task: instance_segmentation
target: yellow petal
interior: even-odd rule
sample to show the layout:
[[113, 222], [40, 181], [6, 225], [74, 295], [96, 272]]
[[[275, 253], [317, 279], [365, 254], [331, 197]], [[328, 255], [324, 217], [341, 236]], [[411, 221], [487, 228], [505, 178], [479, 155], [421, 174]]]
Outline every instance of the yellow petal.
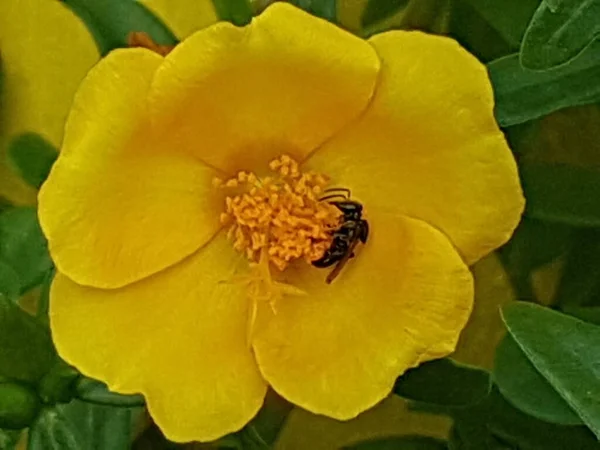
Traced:
[[218, 20], [212, 0], [138, 0], [160, 18], [173, 32], [179, 39], [183, 39], [196, 31], [204, 28], [214, 23]]
[[50, 315], [53, 338], [60, 355], [87, 375], [105, 382], [115, 391], [125, 393], [142, 392], [146, 398], [150, 413], [167, 437], [174, 441], [211, 440], [241, 428], [253, 417], [262, 404], [266, 389], [246, 339], [248, 303], [242, 286], [228, 282], [238, 268], [247, 266], [247, 262], [231, 249], [231, 245], [221, 234], [199, 252], [177, 265], [159, 274], [121, 289], [105, 290], [79, 286], [61, 274], [57, 275], [51, 290]]
[[166, 58], [165, 64], [157, 71], [151, 94], [152, 106], [160, 123], [165, 123], [178, 138], [179, 146], [210, 164], [231, 173], [241, 170], [256, 169], [281, 153], [287, 153], [299, 160], [339, 130], [365, 108], [373, 91], [379, 63], [374, 51], [368, 43], [320, 19], [314, 17], [288, 4], [276, 3], [268, 8], [247, 27], [239, 28], [224, 22], [198, 32], [179, 45]]
[[144, 49], [130, 49], [113, 51], [91, 71], [78, 92], [67, 124], [62, 152], [40, 194], [40, 222], [49, 242], [50, 252], [59, 270], [79, 284], [105, 288], [119, 287], [159, 271], [191, 254], [210, 239], [218, 228], [218, 209], [211, 199], [213, 171], [189, 155], [175, 151], [167, 129], [149, 126], [144, 122], [148, 86], [163, 57]]
[[[25, 132], [37, 132], [57, 147], [61, 142], [65, 120], [76, 88], [85, 74], [99, 57], [93, 39], [83, 24], [71, 11], [58, 1], [38, 0], [1, 0], [0, 5], [0, 50], [2, 70], [2, 104], [0, 110], [0, 160], [4, 159], [6, 149], [12, 137]], [[0, 167], [0, 194], [18, 203], [31, 203], [35, 201], [35, 193], [14, 174], [3, 163]]]
[[[473, 290], [470, 272], [452, 245], [444, 235], [424, 222], [400, 216], [380, 214], [369, 216], [372, 232], [367, 243], [347, 265], [331, 286], [324, 283], [328, 271], [305, 267], [286, 273], [285, 281], [299, 286], [306, 292], [306, 296], [285, 298], [277, 303], [274, 315], [259, 317], [255, 334], [254, 348], [261, 372], [270, 385], [283, 397], [309, 411], [339, 419], [349, 419], [377, 403], [389, 394], [396, 378], [409, 368], [420, 362], [449, 354], [454, 349], [460, 332], [467, 320], [472, 306]], [[267, 314], [270, 310], [266, 307], [260, 314]]]
[[370, 108], [360, 121], [321, 148], [310, 161], [310, 165], [331, 176], [335, 184], [346, 187], [369, 208], [391, 210], [424, 220], [448, 235], [468, 263], [472, 263], [508, 240], [519, 220], [524, 204], [514, 158], [494, 120], [492, 89], [484, 66], [451, 39], [414, 32], [394, 31], [375, 36], [370, 40], [382, 60], [380, 83]]

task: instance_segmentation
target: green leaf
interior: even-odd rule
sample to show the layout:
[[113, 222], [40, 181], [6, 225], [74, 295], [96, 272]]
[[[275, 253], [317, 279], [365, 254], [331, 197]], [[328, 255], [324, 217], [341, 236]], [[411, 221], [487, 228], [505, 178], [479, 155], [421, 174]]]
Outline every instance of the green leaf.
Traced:
[[39, 395], [46, 404], [67, 403], [73, 399], [76, 391], [75, 386], [77, 381], [81, 376], [77, 370], [59, 358], [48, 373], [46, 373], [39, 383], [38, 388]]
[[55, 274], [54, 267], [47, 272], [41, 286], [41, 290], [38, 302], [36, 314], [36, 318], [42, 323], [48, 325], [49, 319], [48, 314], [49, 310], [50, 294], [51, 287]]
[[447, 407], [464, 407], [478, 402], [485, 398], [490, 392], [490, 378], [488, 373], [481, 369], [460, 364], [446, 358], [424, 363], [414, 369], [408, 371], [395, 382], [394, 393], [410, 400]]
[[494, 388], [486, 400], [470, 408], [453, 411], [454, 427], [452, 431], [449, 448], [465, 450], [598, 450], [598, 442], [588, 428], [581, 426], [566, 426], [553, 424], [537, 419], [522, 412], [515, 408], [500, 395]]
[[520, 166], [520, 174], [526, 201], [525, 215], [533, 218], [581, 227], [600, 227], [600, 171], [565, 165], [538, 163], [527, 163]]
[[502, 261], [520, 298], [534, 299], [534, 294], [531, 285], [531, 276], [533, 271], [567, 253], [571, 245], [575, 234], [573, 228], [566, 225], [541, 221], [524, 217], [510, 240], [500, 251]]
[[336, 22], [337, 16], [337, 0], [313, 0], [311, 6], [310, 12], [314, 15], [325, 19], [332, 22]]
[[566, 306], [561, 310], [565, 313], [579, 319], [596, 325], [600, 325], [600, 307], [586, 307], [570, 306]]
[[5, 300], [0, 300], [0, 376], [35, 383], [39, 381], [51, 368], [56, 360], [56, 354], [48, 331], [32, 317], [15, 305]]
[[519, 46], [529, 23], [541, 0], [466, 0], [506, 41], [512, 48], [517, 49]]
[[68, 404], [45, 410], [31, 429], [28, 450], [129, 450], [131, 446], [132, 415], [139, 414], [139, 410], [126, 408], [112, 408], [104, 406], [92, 405], [77, 401]]
[[387, 1], [375, 0], [369, 0], [363, 12], [361, 19], [361, 26], [365, 28], [375, 24], [385, 19], [390, 17], [406, 7], [410, 0], [391, 0]]
[[519, 55], [515, 54], [500, 58], [489, 63], [488, 68], [494, 91], [496, 103], [495, 110], [496, 118], [501, 126], [506, 127], [518, 124], [538, 118], [565, 107], [590, 104], [600, 101], [600, 44], [593, 44], [577, 58], [566, 65], [542, 72], [534, 71], [522, 67], [519, 61]]
[[62, 0], [71, 10], [81, 18], [94, 38], [100, 53], [104, 56], [113, 49], [127, 47], [127, 40], [130, 32], [147, 32], [156, 43], [163, 45], [173, 45], [177, 44], [177, 38], [166, 25], [149, 10], [140, 3], [134, 0]]
[[14, 450], [18, 441], [20, 437], [21, 433], [20, 431], [12, 430], [6, 430], [0, 429], [0, 450]]
[[502, 249], [502, 259], [513, 271], [529, 275], [534, 270], [552, 261], [567, 252], [571, 245], [574, 233], [572, 228], [562, 224], [550, 223], [524, 217], [511, 239]]
[[38, 189], [46, 179], [54, 162], [58, 156], [58, 152], [55, 147], [41, 136], [35, 133], [26, 133], [18, 136], [11, 141], [8, 150], [8, 159], [14, 169], [27, 183]]
[[500, 445], [497, 439], [489, 431], [486, 427], [478, 423], [472, 423], [468, 421], [464, 421], [455, 419], [450, 434], [447, 446], [448, 450], [479, 450], [483, 449], [490, 450], [510, 450], [509, 446]]
[[236, 432], [236, 437], [238, 438], [241, 445], [241, 449], [246, 450], [270, 450], [272, 446], [266, 440], [256, 428], [253, 424], [249, 424], [237, 433]]
[[79, 450], [86, 449], [80, 439], [79, 434], [61, 413], [55, 409], [48, 408], [43, 411], [30, 429], [27, 450]]
[[243, 443], [241, 438], [238, 433], [234, 434], [227, 435], [217, 440], [210, 443], [210, 448], [221, 449], [242, 450], [246, 450]]
[[474, 7], [468, 0], [454, 0], [452, 3], [452, 10], [450, 15], [449, 34], [461, 44], [461, 45], [481, 61], [486, 63], [516, 51], [516, 47], [509, 44], [506, 40]]
[[502, 309], [503, 319], [509, 331], [525, 354], [538, 371], [566, 401], [596, 435], [600, 438], [600, 397], [597, 389], [600, 382], [600, 366], [598, 362], [597, 351], [600, 346], [600, 327], [579, 320], [534, 304], [518, 302]]
[[311, 7], [313, 0], [290, 0], [287, 2], [294, 5], [303, 10], [308, 11]]
[[48, 270], [53, 266], [48, 253], [46, 240], [39, 225], [36, 211], [34, 207], [12, 208], [0, 214], [0, 259], [9, 264], [19, 276], [22, 293], [41, 283]]
[[394, 437], [365, 441], [354, 444], [350, 446], [342, 447], [346, 450], [446, 450], [447, 448], [446, 442], [435, 438], [424, 436], [397, 436], [399, 437]]
[[16, 302], [19, 298], [21, 289], [19, 276], [13, 268], [2, 260], [0, 260], [0, 301], [5, 300], [12, 302]]
[[541, 374], [535, 368], [511, 336], [507, 334], [496, 350], [493, 378], [503, 396], [519, 409], [526, 413], [539, 419], [554, 423], [568, 425], [578, 425], [583, 423], [579, 417]]
[[534, 418], [515, 409], [498, 394], [491, 405], [491, 416], [488, 422], [484, 424], [491, 432], [495, 440], [504, 443], [504, 446], [497, 448], [504, 450], [512, 449], [527, 450], [598, 450], [598, 442], [588, 428], [581, 426], [568, 426], [552, 424]]
[[[4, 197], [0, 195], [0, 213], [12, 207], [13, 207], [12, 203], [7, 199]], [[1, 450], [1, 446], [0, 449]]]
[[562, 307], [566, 305], [588, 305], [593, 303], [595, 297], [600, 296], [600, 230], [596, 229], [583, 229], [578, 231], [571, 250], [567, 256], [555, 297], [556, 302]]
[[568, 62], [582, 52], [600, 33], [600, 0], [557, 0], [549, 4], [544, 0], [536, 11], [526, 32], [522, 43], [520, 55], [522, 66], [536, 70], [545, 70]]
[[253, 16], [253, 11], [252, 6], [249, 0], [213, 0], [213, 2], [217, 15], [221, 20], [228, 21], [238, 26], [243, 26], [249, 24]]
[[145, 404], [144, 399], [141, 395], [123, 395], [109, 391], [105, 384], [89, 378], [83, 377], [77, 381], [75, 388], [78, 398], [83, 401], [100, 405], [119, 407], [131, 407], [142, 406]]
[[315, 16], [322, 18], [335, 23], [337, 19], [337, 0], [288, 0], [288, 2], [310, 13]]
[[37, 416], [41, 408], [41, 402], [35, 391], [23, 385], [15, 383], [5, 382], [0, 384], [0, 428], [7, 429], [21, 429], [30, 426]]
[[67, 405], [61, 405], [57, 407], [69, 421], [72, 427], [80, 433], [83, 448], [93, 450], [129, 450], [131, 446], [131, 436], [133, 417], [137, 417], [143, 408], [117, 408], [91, 404], [75, 400]]
[[362, 31], [365, 36], [370, 36], [374, 34], [387, 31], [391, 29], [418, 30], [433, 34], [448, 34], [450, 26], [451, 0], [411, 0], [403, 11], [389, 20], [385, 20]]
[[263, 405], [257, 414], [240, 432], [236, 433], [236, 437], [241, 441], [241, 447], [245, 450], [267, 450], [273, 448], [281, 430], [284, 426], [287, 417], [293, 406], [288, 402], [278, 395], [272, 390], [268, 390]]

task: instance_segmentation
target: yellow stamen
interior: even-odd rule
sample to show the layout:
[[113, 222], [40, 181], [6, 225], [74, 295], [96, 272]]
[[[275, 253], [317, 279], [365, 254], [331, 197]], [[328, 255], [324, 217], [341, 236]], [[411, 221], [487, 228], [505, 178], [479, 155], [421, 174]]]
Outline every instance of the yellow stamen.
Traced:
[[239, 281], [247, 284], [249, 296], [252, 302], [248, 330], [250, 340], [256, 318], [258, 302], [267, 302], [275, 314], [275, 303], [285, 295], [304, 295], [303, 291], [290, 285], [273, 281], [271, 274], [271, 266], [283, 272], [294, 260], [302, 260], [309, 264], [322, 257], [332, 242], [331, 231], [339, 227], [341, 213], [334, 205], [319, 200], [327, 183], [327, 178], [321, 174], [301, 171], [297, 162], [286, 154], [268, 163], [273, 175], [260, 178], [254, 173], [242, 171], [227, 180], [214, 180], [214, 187], [232, 192], [225, 198], [225, 211], [220, 215], [221, 223], [229, 226], [227, 234], [235, 249], [244, 254], [250, 261], [251, 273]]
[[260, 253], [259, 261], [250, 263], [250, 271], [247, 276], [237, 277], [234, 281], [246, 286], [250, 303], [250, 311], [248, 316], [247, 335], [247, 341], [249, 346], [251, 344], [258, 315], [258, 308], [259, 302], [268, 304], [273, 314], [277, 314], [276, 303], [285, 296], [303, 296], [307, 293], [290, 284], [274, 281], [271, 275], [268, 252], [264, 246]]
[[266, 249], [269, 256], [269, 262], [282, 272], [293, 260], [302, 259], [309, 263], [320, 258], [331, 244], [331, 231], [339, 226], [340, 211], [332, 204], [320, 201], [319, 197], [327, 183], [327, 179], [322, 175], [309, 172], [305, 173], [301, 172], [297, 162], [287, 155], [282, 156], [270, 162], [269, 167], [277, 176], [259, 178], [255, 174], [242, 171], [227, 180], [215, 180], [214, 185], [223, 189], [234, 190], [233, 194], [226, 197], [225, 210], [221, 215], [221, 223], [232, 224], [229, 233], [234, 242], [234, 248], [246, 254], [251, 261], [256, 262], [261, 250]]

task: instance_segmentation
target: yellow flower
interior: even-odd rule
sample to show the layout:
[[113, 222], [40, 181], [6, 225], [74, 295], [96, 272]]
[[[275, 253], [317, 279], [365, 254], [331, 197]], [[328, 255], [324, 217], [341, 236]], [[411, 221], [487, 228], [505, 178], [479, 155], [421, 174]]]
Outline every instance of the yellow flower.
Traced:
[[[338, 419], [350, 419], [388, 396], [395, 379], [410, 367], [451, 353], [472, 307], [472, 278], [467, 266], [506, 241], [518, 222], [523, 203], [514, 160], [494, 120], [492, 90], [484, 67], [452, 40], [415, 32], [389, 31], [365, 41], [289, 5], [277, 2], [243, 29], [222, 22], [192, 35], [165, 57], [144, 49], [116, 50], [94, 67], [79, 89], [67, 126], [61, 155], [40, 195], [40, 217], [58, 272], [51, 291], [51, 329], [60, 354], [87, 375], [105, 381], [116, 392], [145, 394], [150, 413], [169, 438], [176, 441], [211, 440], [244, 426], [260, 408], [268, 385], [297, 406]], [[332, 245], [331, 232], [341, 227], [339, 207], [320, 199], [327, 187], [351, 189], [350, 200], [360, 202], [371, 233], [331, 284], [325, 282], [331, 269], [319, 269], [310, 264]]]
[[[99, 57], [93, 38], [83, 23], [67, 6], [56, 0], [0, 0], [0, 54], [2, 78], [0, 85], [2, 96], [0, 107], [0, 195], [17, 204], [30, 204], [35, 202], [35, 192], [5, 162], [5, 153], [12, 139], [23, 133], [32, 132], [37, 133], [58, 148], [62, 140], [65, 121], [76, 90], [82, 79]], [[216, 22], [216, 15], [211, 0], [138, 0], [169, 24], [179, 38], [185, 38], [194, 31]]]
[[39, 0], [0, 0], [0, 53], [2, 77], [1, 85], [2, 97], [0, 104], [0, 195], [18, 204], [29, 204], [35, 202], [35, 192], [20, 179], [4, 162], [6, 150], [11, 140], [20, 134], [28, 132], [37, 132], [58, 148], [60, 144], [65, 121], [76, 89], [87, 72], [98, 59], [98, 53], [92, 38], [81, 21], [59, 1]]

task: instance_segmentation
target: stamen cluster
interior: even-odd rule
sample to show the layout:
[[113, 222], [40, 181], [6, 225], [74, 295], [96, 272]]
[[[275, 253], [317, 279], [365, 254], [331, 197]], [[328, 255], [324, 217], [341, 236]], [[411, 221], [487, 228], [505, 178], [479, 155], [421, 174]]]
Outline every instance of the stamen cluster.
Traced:
[[317, 173], [300, 171], [298, 163], [288, 156], [284, 155], [270, 162], [269, 167], [275, 175], [260, 178], [253, 173], [241, 171], [234, 177], [225, 181], [215, 180], [216, 185], [235, 192], [225, 198], [226, 209], [221, 215], [221, 223], [230, 225], [227, 236], [232, 240], [235, 249], [245, 253], [249, 260], [257, 262], [265, 250], [271, 263], [280, 270], [284, 270], [292, 260], [302, 259], [309, 263], [322, 257], [331, 244], [331, 231], [339, 226], [341, 212], [333, 205], [319, 200], [327, 183], [326, 177]]

